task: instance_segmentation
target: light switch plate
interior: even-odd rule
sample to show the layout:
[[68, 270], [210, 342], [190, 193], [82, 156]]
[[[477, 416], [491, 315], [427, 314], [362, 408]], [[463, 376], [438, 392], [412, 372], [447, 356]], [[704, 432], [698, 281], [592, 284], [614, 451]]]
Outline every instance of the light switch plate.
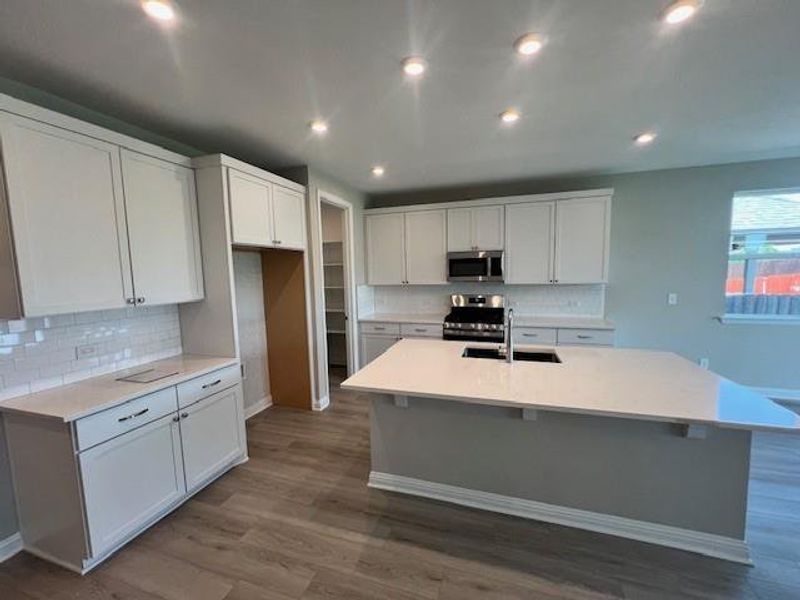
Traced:
[[707, 357], [703, 357], [698, 360], [698, 363], [700, 367], [705, 369], [709, 369], [709, 358]]
[[668, 305], [673, 306], [677, 305], [678, 303], [678, 294], [676, 293], [669, 293], [668, 296]]

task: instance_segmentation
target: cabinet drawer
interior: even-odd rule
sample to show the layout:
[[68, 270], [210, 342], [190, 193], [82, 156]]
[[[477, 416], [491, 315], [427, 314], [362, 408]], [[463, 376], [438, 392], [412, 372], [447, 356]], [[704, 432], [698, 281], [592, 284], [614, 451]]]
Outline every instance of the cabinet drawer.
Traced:
[[399, 336], [400, 334], [400, 323], [369, 322], [361, 322], [361, 332], [367, 334], [375, 334]]
[[425, 337], [442, 338], [443, 332], [443, 326], [440, 324], [436, 325], [432, 324], [423, 324], [403, 323], [400, 327], [400, 333], [401, 337]]
[[239, 365], [233, 365], [212, 372], [206, 375], [182, 383], [177, 386], [178, 398], [178, 403], [180, 408], [186, 407], [202, 399], [232, 386], [240, 382], [241, 378], [241, 371]]
[[610, 330], [580, 329], [559, 329], [557, 338], [559, 344], [588, 345], [593, 345], [612, 346], [614, 343], [614, 332]]
[[122, 434], [158, 419], [177, 410], [177, 401], [175, 387], [170, 387], [130, 401], [118, 406], [78, 420], [75, 424], [78, 450], [82, 451]]
[[514, 342], [520, 344], [555, 344], [557, 339], [556, 329], [550, 328], [526, 327], [514, 327], [513, 332]]

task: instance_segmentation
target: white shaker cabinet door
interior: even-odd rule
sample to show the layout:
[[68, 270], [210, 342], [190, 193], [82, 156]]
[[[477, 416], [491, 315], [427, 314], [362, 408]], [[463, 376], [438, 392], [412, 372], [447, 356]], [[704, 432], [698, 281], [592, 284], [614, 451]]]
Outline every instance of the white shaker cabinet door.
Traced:
[[472, 208], [473, 245], [480, 250], [502, 250], [504, 246], [505, 207], [501, 205], [499, 206], [491, 206]]
[[399, 340], [395, 337], [385, 336], [361, 335], [361, 354], [362, 368], [385, 352]]
[[118, 146], [20, 117], [5, 115], [0, 117], [4, 170], [15, 245], [24, 316], [46, 315], [122, 307], [133, 294], [131, 281], [119, 152]]
[[473, 238], [472, 215], [472, 209], [468, 208], [447, 209], [447, 251], [454, 252], [469, 251], [475, 249]]
[[305, 247], [304, 195], [275, 185], [273, 189], [273, 197], [272, 201], [273, 211], [275, 243], [279, 248], [301, 249]]
[[505, 282], [509, 284], [542, 284], [551, 283], [553, 279], [553, 228], [555, 205], [551, 202], [534, 202], [536, 203], [513, 204], [506, 207], [507, 222], [506, 229], [506, 259]]
[[147, 304], [177, 303], [198, 300], [203, 297], [203, 286], [197, 206], [194, 173], [192, 169], [122, 149], [122, 166], [135, 296]]
[[185, 490], [178, 424], [174, 415], [169, 415], [83, 452], [79, 456], [86, 514], [92, 556], [97, 557], [110, 550], [181, 500], [185, 494]]
[[205, 398], [182, 410], [180, 423], [186, 482], [186, 487], [189, 493], [200, 487], [245, 453], [245, 441], [243, 427], [241, 384], [232, 387]]
[[404, 283], [406, 279], [405, 262], [404, 214], [400, 213], [392, 214], [372, 215], [366, 217], [367, 273], [367, 280], [370, 285], [399, 285]]
[[406, 281], [410, 284], [447, 284], [446, 267], [447, 242], [446, 237], [446, 214], [444, 210], [405, 212]]
[[234, 244], [261, 246], [273, 246], [274, 234], [272, 204], [272, 184], [256, 177], [229, 168], [228, 172], [229, 184], [229, 198], [231, 214], [232, 240]]
[[555, 282], [565, 284], [594, 283], [602, 283], [607, 281], [609, 221], [610, 202], [607, 197], [558, 201], [556, 207]]

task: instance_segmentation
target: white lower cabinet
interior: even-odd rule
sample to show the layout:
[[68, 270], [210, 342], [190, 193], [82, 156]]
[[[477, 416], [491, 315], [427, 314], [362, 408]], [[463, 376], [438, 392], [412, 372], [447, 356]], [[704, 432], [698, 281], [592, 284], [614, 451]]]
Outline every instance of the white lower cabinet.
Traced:
[[241, 387], [237, 385], [230, 389], [221, 391], [182, 410], [180, 414], [180, 430], [183, 449], [183, 458], [186, 488], [189, 493], [193, 492], [242, 454], [244, 446], [241, 409]]
[[396, 336], [362, 334], [361, 339], [361, 345], [362, 367], [368, 364], [381, 355], [397, 342], [400, 338]]
[[19, 526], [26, 551], [83, 574], [110, 556], [113, 552], [226, 471], [247, 459], [241, 385], [238, 365], [224, 367], [70, 421], [23, 414], [4, 414], [11, 467], [15, 484]]
[[183, 470], [179, 425], [176, 416], [169, 415], [83, 452], [79, 456], [87, 525], [92, 556], [99, 556], [112, 549], [132, 533], [180, 501], [186, 492]]

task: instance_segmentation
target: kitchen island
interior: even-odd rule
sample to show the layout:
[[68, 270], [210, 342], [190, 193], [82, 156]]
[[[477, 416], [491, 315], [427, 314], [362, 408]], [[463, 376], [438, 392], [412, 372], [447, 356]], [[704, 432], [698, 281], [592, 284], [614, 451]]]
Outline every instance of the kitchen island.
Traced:
[[586, 347], [556, 347], [560, 363], [514, 362], [463, 356], [465, 347], [481, 344], [450, 341], [404, 339], [341, 385], [347, 389], [368, 393], [371, 403], [371, 486], [661, 544], [743, 563], [750, 562], [745, 536], [751, 436], [754, 430], [800, 433], [800, 416], [752, 391], [668, 352]]

